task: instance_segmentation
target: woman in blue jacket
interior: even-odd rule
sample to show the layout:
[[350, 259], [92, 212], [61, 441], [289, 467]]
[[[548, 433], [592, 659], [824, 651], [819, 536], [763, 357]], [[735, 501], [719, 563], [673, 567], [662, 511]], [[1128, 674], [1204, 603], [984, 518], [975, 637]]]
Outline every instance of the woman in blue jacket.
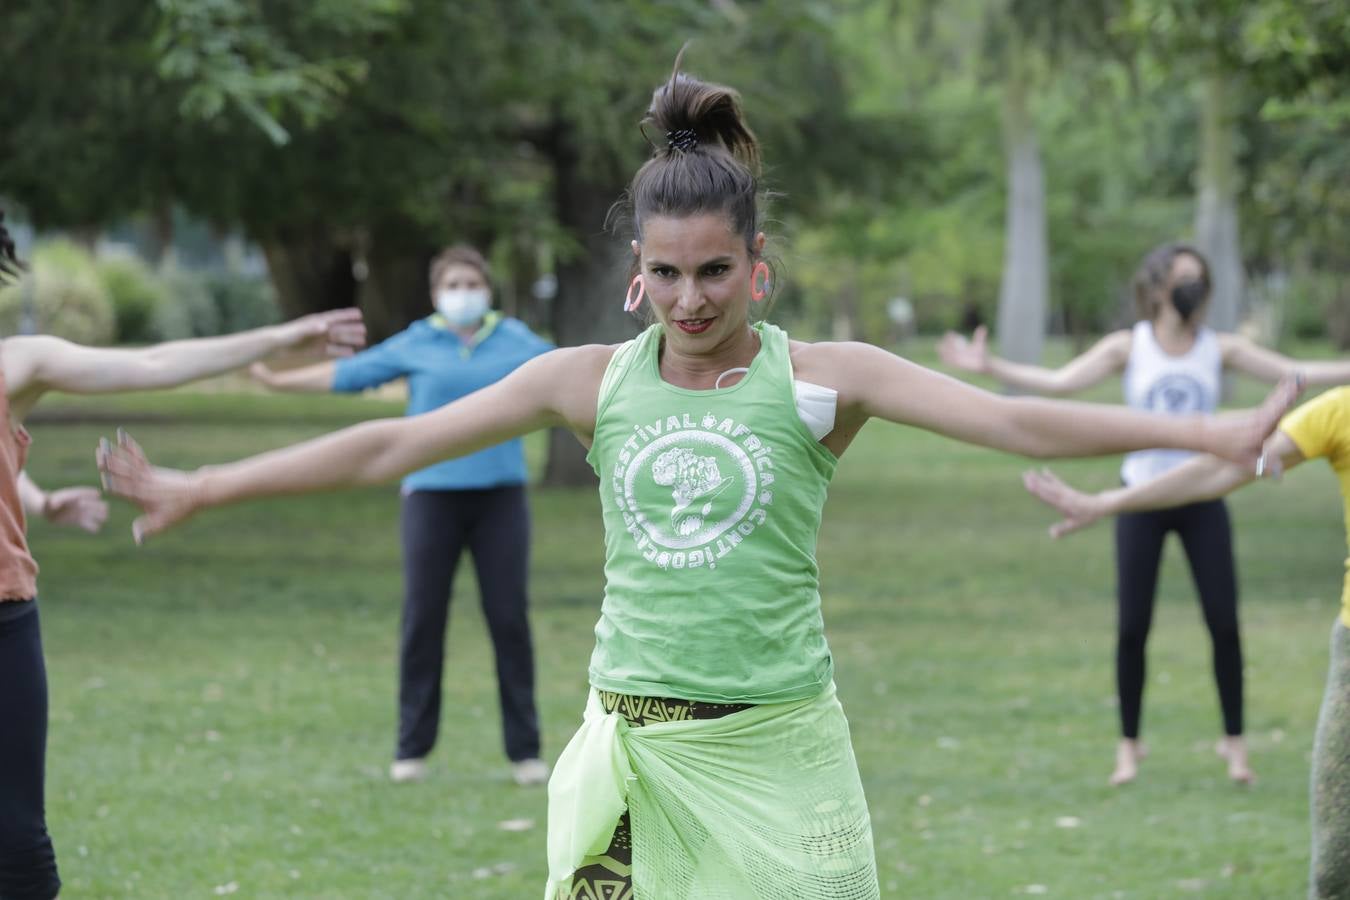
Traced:
[[[402, 534], [404, 597], [400, 660], [398, 744], [390, 776], [397, 782], [424, 778], [425, 760], [435, 744], [439, 722], [445, 639], [451, 585], [463, 548], [473, 556], [485, 619], [494, 645], [505, 748], [518, 784], [543, 784], [549, 771], [540, 757], [540, 736], [534, 697], [533, 651], [527, 613], [529, 519], [525, 487], [527, 476], [521, 440], [514, 439], [458, 459], [442, 462], [410, 474], [402, 483]], [[252, 370], [254, 377], [274, 390], [358, 392], [402, 378], [408, 380], [408, 416], [429, 412], [501, 379], [520, 365], [553, 347], [521, 322], [491, 310], [490, 270], [483, 256], [471, 247], [457, 246], [444, 250], [431, 264], [430, 279], [434, 312], [379, 344], [351, 357], [288, 371], [274, 371], [260, 364]]]

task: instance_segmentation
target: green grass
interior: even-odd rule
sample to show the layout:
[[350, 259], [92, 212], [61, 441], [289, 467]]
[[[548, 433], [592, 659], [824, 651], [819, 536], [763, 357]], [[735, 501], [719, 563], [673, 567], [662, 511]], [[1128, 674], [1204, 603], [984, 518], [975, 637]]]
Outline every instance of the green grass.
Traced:
[[[1105, 786], [1115, 740], [1110, 533], [1105, 527], [1053, 544], [1043, 534], [1052, 518], [1020, 490], [1021, 462], [905, 429], [870, 425], [848, 454], [832, 487], [820, 549], [827, 628], [874, 820], [883, 895], [983, 899], [1040, 890], [1053, 897], [1301, 897], [1307, 861], [1307, 764], [1346, 549], [1334, 477], [1320, 463], [1234, 497], [1249, 680], [1248, 720], [1259, 784], [1247, 791], [1229, 785], [1211, 748], [1220, 728], [1206, 636], [1177, 546], [1169, 546], [1151, 647], [1145, 727], [1153, 752], [1138, 783], [1120, 791]], [[94, 539], [35, 523], [30, 540], [42, 567], [42, 611], [52, 693], [48, 812], [70, 898], [317, 897], [538, 898], [544, 876], [544, 792], [512, 786], [502, 757], [489, 646], [467, 565], [454, 596], [442, 736], [428, 784], [394, 787], [384, 777], [393, 742], [399, 574], [396, 490], [388, 488], [264, 503], [212, 512], [139, 550], [130, 543], [128, 508], [117, 506], [106, 534]], [[366, 399], [174, 394], [97, 401], [56, 398], [42, 408], [30, 470], [45, 485], [90, 482], [94, 439], [124, 421], [158, 462], [189, 466], [270, 448], [399, 407]], [[536, 490], [532, 597], [546, 753], [556, 757], [578, 722], [602, 583], [598, 501], [593, 490]], [[1072, 481], [1103, 487], [1115, 481], [1115, 459], [1057, 465]], [[498, 828], [507, 819], [533, 819], [523, 834]]]

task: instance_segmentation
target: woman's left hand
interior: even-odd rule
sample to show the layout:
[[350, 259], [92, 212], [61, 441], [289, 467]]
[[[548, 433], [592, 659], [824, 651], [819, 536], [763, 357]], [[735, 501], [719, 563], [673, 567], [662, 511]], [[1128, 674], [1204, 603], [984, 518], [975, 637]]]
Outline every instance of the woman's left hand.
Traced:
[[318, 357], [331, 356], [349, 356], [366, 344], [366, 329], [360, 309], [346, 308], [304, 316], [276, 327], [282, 332], [284, 347], [303, 355]]
[[119, 430], [116, 446], [102, 439], [96, 452], [96, 461], [102, 477], [104, 489], [113, 495], [121, 497], [141, 508], [144, 513], [133, 522], [132, 531], [135, 542], [141, 545], [147, 537], [161, 532], [191, 517], [200, 506], [200, 475], [151, 465], [140, 446], [128, 435]]
[[1247, 410], [1220, 414], [1204, 421], [1203, 450], [1262, 476], [1279, 477], [1282, 462], [1277, 458], [1263, 458], [1266, 439], [1276, 430], [1281, 420], [1302, 393], [1304, 385], [1301, 375], [1291, 375], [1283, 378], [1267, 396], [1260, 406]]

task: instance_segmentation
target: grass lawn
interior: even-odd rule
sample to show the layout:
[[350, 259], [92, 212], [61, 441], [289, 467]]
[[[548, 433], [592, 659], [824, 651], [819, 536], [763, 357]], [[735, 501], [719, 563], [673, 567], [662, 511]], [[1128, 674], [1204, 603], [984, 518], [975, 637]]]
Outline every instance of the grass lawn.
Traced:
[[[1249, 790], [1231, 786], [1211, 748], [1221, 729], [1205, 634], [1178, 546], [1169, 545], [1151, 648], [1145, 727], [1152, 751], [1139, 782], [1119, 791], [1105, 786], [1115, 744], [1112, 569], [1107, 526], [1053, 544], [1043, 533], [1052, 518], [1020, 489], [1022, 462], [905, 429], [872, 424], [848, 453], [832, 487], [820, 549], [826, 622], [872, 813], [884, 896], [980, 898], [1033, 894], [1068, 898], [1301, 897], [1306, 877], [1308, 759], [1346, 551], [1335, 479], [1321, 462], [1234, 497], [1248, 669], [1248, 724], [1259, 783]], [[468, 565], [454, 596], [441, 740], [427, 784], [392, 786], [385, 778], [393, 741], [399, 573], [396, 489], [389, 487], [214, 511], [139, 550], [130, 543], [130, 509], [118, 505], [105, 535], [93, 538], [34, 523], [30, 540], [42, 568], [42, 613], [52, 695], [47, 807], [69, 897], [530, 898], [542, 893], [545, 793], [511, 785], [501, 749], [490, 650]], [[91, 482], [94, 440], [124, 422], [159, 463], [187, 466], [237, 457], [400, 408], [370, 399], [172, 393], [96, 401], [52, 398], [42, 407], [30, 471], [46, 486]], [[602, 581], [598, 500], [594, 490], [535, 490], [532, 598], [546, 754], [554, 758], [578, 723]], [[1116, 480], [1115, 459], [1057, 465], [1074, 482], [1103, 487]], [[507, 820], [531, 820], [523, 832], [502, 829]]]

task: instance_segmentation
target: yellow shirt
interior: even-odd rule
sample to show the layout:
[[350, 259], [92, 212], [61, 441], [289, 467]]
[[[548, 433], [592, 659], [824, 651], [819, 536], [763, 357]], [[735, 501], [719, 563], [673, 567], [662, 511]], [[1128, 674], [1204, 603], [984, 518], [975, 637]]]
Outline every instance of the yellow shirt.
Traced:
[[[1350, 387], [1341, 387], [1328, 391], [1289, 414], [1281, 423], [1280, 430], [1290, 437], [1306, 459], [1325, 457], [1337, 474], [1345, 507], [1347, 541], [1350, 542]], [[1342, 623], [1350, 628], [1350, 558], [1346, 560], [1347, 574], [1342, 596]]]

